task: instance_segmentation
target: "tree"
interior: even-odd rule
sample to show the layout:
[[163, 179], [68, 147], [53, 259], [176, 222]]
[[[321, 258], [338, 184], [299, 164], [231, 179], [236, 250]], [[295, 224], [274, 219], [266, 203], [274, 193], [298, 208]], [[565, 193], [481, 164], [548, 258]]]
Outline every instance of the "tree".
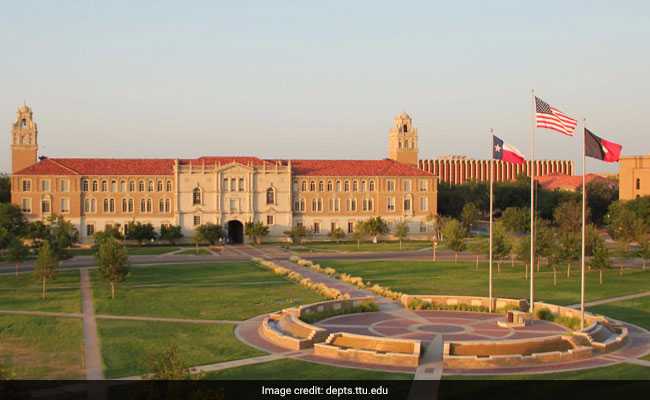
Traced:
[[639, 244], [639, 250], [638, 254], [643, 260], [643, 268], [645, 269], [648, 260], [650, 260], [650, 237], [647, 235], [642, 235], [641, 237], [637, 239], [637, 240]]
[[512, 250], [512, 245], [505, 228], [502, 223], [496, 223], [493, 227], [493, 244], [492, 249], [493, 253], [493, 257], [498, 260], [506, 258], [510, 254]]
[[293, 226], [290, 230], [285, 231], [284, 234], [288, 236], [292, 243], [297, 244], [301, 244], [303, 240], [307, 233], [305, 227], [302, 225], [295, 225], [297, 226]]
[[224, 231], [222, 226], [217, 224], [209, 223], [200, 225], [195, 229], [202, 234], [203, 240], [209, 242], [210, 245], [215, 245], [218, 241], [224, 237]]
[[34, 247], [40, 247], [43, 241], [49, 240], [50, 235], [49, 231], [49, 227], [41, 221], [33, 221], [27, 225], [26, 232], [26, 237], [32, 240]]
[[613, 185], [608, 182], [600, 180], [593, 180], [587, 184], [587, 204], [592, 222], [600, 227], [604, 222], [605, 216], [609, 207], [618, 197], [618, 192], [617, 185]]
[[114, 238], [108, 238], [100, 243], [96, 256], [99, 271], [103, 279], [109, 282], [111, 287], [111, 299], [115, 298], [117, 284], [125, 280], [128, 275], [128, 255], [123, 245]]
[[343, 229], [339, 227], [336, 227], [335, 229], [331, 231], [328, 235], [331, 239], [336, 241], [338, 244], [346, 235]]
[[180, 225], [162, 225], [160, 231], [160, 240], [168, 241], [171, 245], [175, 245], [177, 241], [183, 238], [182, 229]]
[[58, 258], [60, 259], [70, 258], [66, 250], [78, 241], [78, 232], [74, 225], [59, 215], [52, 214], [47, 220], [47, 225], [49, 234], [48, 239], [53, 250]]
[[13, 236], [20, 237], [26, 233], [27, 225], [27, 221], [19, 207], [9, 203], [0, 203], [0, 227], [4, 228]]
[[0, 203], [9, 203], [11, 195], [11, 180], [8, 174], [1, 173], [0, 176]]
[[197, 229], [196, 229], [192, 237], [192, 242], [195, 246], [195, 252], [198, 256], [199, 252], [199, 247], [203, 242], [207, 242], [203, 232], [201, 230]]
[[481, 215], [480, 209], [476, 204], [472, 202], [473, 203], [468, 203], [464, 205], [461, 214], [461, 221], [463, 229], [464, 228], [468, 235], [471, 231], [472, 227], [474, 227], [478, 221]]
[[400, 250], [402, 250], [402, 243], [404, 239], [406, 239], [409, 233], [409, 229], [408, 222], [406, 221], [399, 221], [395, 226], [394, 233], [397, 238], [398, 238], [400, 246]]
[[387, 234], [389, 231], [388, 225], [381, 217], [377, 216], [378, 217], [371, 218], [365, 222], [365, 230], [367, 234], [373, 237], [373, 243], [377, 243], [378, 236]]
[[157, 236], [155, 230], [155, 229], [151, 223], [146, 223], [144, 224], [138, 221], [133, 221], [128, 224], [126, 236], [127, 240], [136, 240], [141, 247], [144, 241], [148, 241], [155, 240]]
[[13, 238], [13, 237], [8, 231], [8, 230], [3, 227], [0, 227], [0, 250], [2, 250], [6, 248], [9, 244]]
[[629, 244], [636, 239], [645, 228], [643, 220], [627, 205], [630, 204], [617, 201], [610, 206], [606, 220], [608, 232], [613, 239], [616, 240], [622, 241], [626, 252], [629, 250]]
[[261, 244], [262, 238], [268, 236], [269, 232], [269, 228], [260, 221], [254, 222], [247, 222], [245, 225], [245, 234], [253, 240], [257, 244]]
[[524, 233], [530, 231], [530, 208], [511, 207], [507, 207], [504, 211], [500, 220], [503, 224], [503, 226], [508, 232], [517, 233]]
[[573, 201], [567, 201], [558, 205], [558, 207], [554, 210], [553, 215], [555, 225], [561, 230], [559, 231], [576, 233], [581, 231], [582, 225], [582, 207], [580, 203]]
[[360, 248], [360, 242], [368, 235], [368, 231], [367, 222], [365, 221], [357, 221], [355, 224], [354, 229], [351, 235], [352, 239], [357, 242], [357, 248]]
[[448, 219], [444, 224], [442, 231], [443, 238], [443, 242], [452, 250], [457, 253], [465, 250], [466, 246], [464, 239], [466, 231], [458, 220], [454, 219]]
[[103, 231], [99, 231], [94, 234], [95, 247], [99, 247], [103, 241], [113, 239], [118, 240], [122, 240], [123, 238], [122, 234], [120, 233], [118, 229], [112, 228], [107, 228]]
[[41, 281], [42, 285], [42, 299], [47, 299], [47, 290], [46, 285], [48, 281], [55, 279], [58, 272], [59, 262], [50, 245], [49, 241], [45, 240], [42, 244], [39, 251], [34, 270], [34, 275], [37, 280]]
[[180, 358], [177, 346], [173, 343], [166, 351], [158, 355], [151, 360], [151, 367], [152, 373], [147, 376], [147, 379], [152, 380], [187, 380], [191, 378], [190, 370]]
[[16, 276], [18, 276], [19, 268], [20, 264], [26, 260], [29, 254], [28, 250], [20, 239], [13, 237], [8, 245], [7, 260], [11, 262], [15, 263], [16, 269]]
[[592, 237], [592, 251], [591, 266], [599, 269], [610, 268], [611, 264], [609, 256], [609, 252], [604, 240], [600, 235]]

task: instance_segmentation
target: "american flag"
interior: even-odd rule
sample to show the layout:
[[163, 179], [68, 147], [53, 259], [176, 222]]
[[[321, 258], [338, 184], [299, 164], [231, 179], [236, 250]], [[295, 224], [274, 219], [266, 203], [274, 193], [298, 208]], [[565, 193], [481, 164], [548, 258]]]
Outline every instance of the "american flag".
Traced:
[[538, 128], [545, 128], [553, 130], [572, 137], [577, 124], [576, 120], [568, 116], [537, 97], [535, 97], [536, 109], [536, 123]]

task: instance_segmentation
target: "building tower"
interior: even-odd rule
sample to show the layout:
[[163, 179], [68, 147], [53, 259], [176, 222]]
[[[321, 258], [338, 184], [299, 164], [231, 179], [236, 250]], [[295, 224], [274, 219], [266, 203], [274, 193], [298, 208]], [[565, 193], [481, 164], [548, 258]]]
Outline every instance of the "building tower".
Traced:
[[389, 134], [389, 158], [395, 161], [416, 166], [418, 163], [418, 144], [417, 129], [412, 127], [412, 119], [407, 113], [403, 112], [394, 118], [393, 125]]
[[16, 121], [13, 125], [12, 130], [12, 143], [11, 147], [12, 159], [12, 173], [15, 173], [37, 162], [37, 153], [38, 149], [37, 138], [38, 131], [37, 124], [33, 121], [31, 108], [25, 104], [18, 108]]

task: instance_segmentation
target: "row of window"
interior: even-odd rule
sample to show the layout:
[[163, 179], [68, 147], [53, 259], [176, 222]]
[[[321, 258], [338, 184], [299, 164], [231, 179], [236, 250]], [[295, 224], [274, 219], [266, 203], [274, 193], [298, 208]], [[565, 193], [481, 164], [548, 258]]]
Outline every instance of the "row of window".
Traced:
[[[141, 199], [139, 203], [139, 213], [150, 213], [154, 212], [152, 199]], [[127, 199], [125, 198], [121, 200], [121, 213], [133, 213], [135, 210], [135, 203], [133, 199]], [[97, 200], [93, 198], [88, 198], [84, 200], [84, 213], [93, 213], [97, 212]], [[102, 209], [104, 213], [112, 213], [116, 212], [116, 201], [112, 198], [103, 200]], [[158, 203], [158, 213], [171, 213], [171, 199], [160, 199]]]
[[[70, 183], [69, 179], [59, 179], [58, 182], [58, 188], [59, 192], [70, 192]], [[40, 182], [40, 192], [51, 192], [51, 179], [41, 179]], [[32, 192], [32, 179], [21, 179], [21, 188], [22, 192]]]
[[[41, 201], [41, 214], [48, 214], [52, 212], [52, 203], [50, 198], [42, 198]], [[32, 212], [32, 198], [23, 198], [20, 203], [22, 212], [29, 214], [33, 213]], [[70, 212], [70, 200], [67, 198], [61, 198], [59, 202], [59, 213], [66, 214]]]
[[152, 180], [142, 180], [136, 181], [132, 180], [128, 181], [122, 180], [118, 182], [117, 180], [100, 180], [102, 181], [94, 180], [90, 181], [86, 179], [83, 179], [81, 185], [83, 192], [93, 191], [91, 192], [135, 192], [137, 187], [137, 192], [155, 192], [153, 191], [162, 192], [172, 192], [173, 188], [172, 180], [165, 181], [161, 180], [156, 181]]
[[[347, 211], [351, 212], [358, 211], [375, 211], [375, 206], [374, 201], [371, 197], [359, 201], [353, 198], [345, 201], [345, 211], [341, 207], [341, 199], [330, 199], [327, 211], [334, 212]], [[321, 212], [325, 211], [322, 199], [312, 199], [309, 211], [314, 212]], [[307, 211], [306, 202], [303, 198], [295, 200], [293, 210], [296, 212], [303, 212]], [[391, 212], [396, 211], [396, 197], [387, 197], [386, 207], [386, 211]], [[428, 197], [419, 197], [419, 211], [425, 212], [429, 210]], [[403, 211], [408, 212], [413, 211], [412, 199], [409, 197], [403, 198]]]
[[[311, 229], [312, 234], [318, 234], [322, 233], [322, 229], [321, 222], [313, 222]], [[355, 226], [355, 222], [352, 221], [348, 221], [345, 231], [349, 234], [353, 233]], [[420, 233], [424, 233], [428, 231], [426, 223], [421, 222], [419, 228]], [[338, 224], [335, 222], [330, 222], [330, 232], [332, 232], [339, 228]], [[296, 224], [299, 226], [304, 226], [300, 222]]]
[[[346, 180], [342, 181], [338, 180], [334, 181], [330, 180], [326, 182], [322, 180], [318, 181], [311, 180], [311, 181], [304, 180], [300, 182], [300, 191], [305, 192], [322, 192], [326, 191], [345, 192], [375, 192], [375, 180]], [[412, 180], [406, 179], [402, 181], [402, 190], [405, 192], [410, 192], [413, 190], [412, 185]], [[396, 182], [393, 178], [386, 181], [386, 190], [389, 192], [395, 192], [396, 188]], [[420, 191], [424, 192], [428, 191], [428, 179], [419, 179], [418, 186]], [[298, 180], [294, 181], [294, 191], [298, 191]]]

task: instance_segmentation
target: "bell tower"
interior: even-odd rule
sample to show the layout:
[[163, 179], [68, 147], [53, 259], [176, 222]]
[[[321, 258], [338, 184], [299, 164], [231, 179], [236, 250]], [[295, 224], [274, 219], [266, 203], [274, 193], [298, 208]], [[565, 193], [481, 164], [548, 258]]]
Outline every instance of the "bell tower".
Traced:
[[12, 173], [15, 173], [37, 162], [37, 153], [38, 149], [37, 136], [38, 132], [37, 125], [33, 120], [33, 114], [31, 108], [25, 104], [18, 108], [16, 120], [12, 128], [12, 143], [11, 147], [12, 159]]
[[389, 133], [389, 159], [406, 164], [418, 165], [418, 144], [417, 129], [412, 127], [412, 119], [407, 113], [403, 112], [394, 118], [392, 127]]

